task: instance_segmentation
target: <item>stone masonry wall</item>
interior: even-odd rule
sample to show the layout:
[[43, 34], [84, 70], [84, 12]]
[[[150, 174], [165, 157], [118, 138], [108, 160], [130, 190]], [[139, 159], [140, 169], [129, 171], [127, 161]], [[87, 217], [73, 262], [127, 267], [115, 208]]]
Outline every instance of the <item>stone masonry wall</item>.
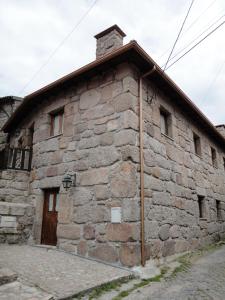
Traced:
[[[0, 151], [4, 148], [7, 141], [7, 134], [4, 133], [1, 129], [13, 112], [19, 106], [21, 102], [20, 100], [12, 100], [11, 102], [7, 103], [4, 104], [0, 103]], [[0, 100], [1, 102], [1, 98]]]
[[28, 203], [29, 201], [28, 197], [29, 193], [29, 184], [30, 176], [29, 172], [26, 171], [10, 170], [6, 170], [0, 171], [0, 201], [6, 202], [17, 203]]
[[[225, 155], [223, 151], [210, 139], [198, 127], [194, 122], [186, 117], [185, 114], [162, 93], [146, 83], [144, 97], [144, 115], [145, 123], [144, 146], [145, 172], [145, 224], [146, 244], [152, 258], [157, 258], [192, 249], [211, 243], [225, 236], [225, 173], [223, 159]], [[170, 113], [172, 118], [172, 138], [166, 136], [161, 133], [160, 124], [160, 107], [162, 107]], [[202, 153], [201, 157], [197, 156], [194, 151], [193, 132], [199, 135], [201, 142], [201, 149]], [[205, 213], [204, 219], [199, 219], [198, 195], [204, 197], [205, 205], [204, 209]], [[217, 169], [212, 165], [211, 150], [210, 146], [214, 147], [217, 152]], [[218, 220], [216, 209], [216, 200], [221, 201], [220, 212], [221, 216]], [[156, 97], [151, 98], [156, 93]]]
[[[27, 241], [31, 234], [32, 230], [33, 218], [34, 212], [32, 206], [28, 204], [29, 186], [29, 182], [30, 176], [29, 172], [25, 171], [5, 170], [0, 170], [0, 243], [21, 243]], [[1, 103], [0, 114], [0, 129], [4, 125], [8, 118], [13, 112], [20, 104], [22, 99], [16, 98], [18, 99], [13, 99], [6, 103], [5, 104]], [[7, 135], [0, 130], [0, 146], [0, 150], [4, 149], [6, 145], [7, 141]]]
[[0, 243], [7, 243], [11, 244], [18, 243], [23, 243], [27, 241], [31, 235], [33, 222], [33, 217], [34, 213], [32, 205], [20, 203], [0, 202]]
[[[127, 64], [122, 64], [87, 81], [76, 84], [54, 95], [45, 98], [42, 103], [36, 102], [35, 113], [31, 113], [21, 126], [21, 129], [29, 128], [34, 122], [33, 149], [33, 157], [27, 201], [35, 206], [35, 217], [33, 229], [33, 236], [36, 243], [41, 242], [41, 233], [44, 189], [56, 187], [60, 188], [60, 200], [57, 233], [58, 240], [57, 246], [65, 250], [85, 256], [93, 257], [110, 262], [130, 266], [140, 264], [140, 194], [138, 110], [138, 73], [134, 66]], [[145, 124], [144, 147], [145, 169], [145, 215], [146, 259], [165, 256], [195, 248], [220, 238], [224, 233], [225, 206], [223, 201], [225, 193], [224, 174], [222, 159], [224, 153], [177, 108], [161, 93], [157, 90], [157, 97], [152, 99], [152, 87], [146, 85], [144, 93], [144, 118]], [[50, 113], [64, 106], [64, 123], [63, 134], [50, 138]], [[160, 117], [159, 110], [160, 104], [172, 114], [172, 139], [160, 133]], [[62, 186], [62, 178], [67, 173], [76, 174], [76, 186], [71, 188], [66, 192]], [[195, 156], [193, 149], [193, 130], [201, 137], [202, 157]], [[206, 219], [199, 219], [197, 195], [205, 197]], [[117, 224], [111, 222], [111, 207], [121, 207], [122, 221]], [[210, 162], [210, 144], [217, 150], [218, 168], [214, 168]], [[221, 200], [221, 221], [216, 218], [215, 200]], [[10, 143], [15, 144], [15, 139], [12, 134]]]
[[225, 138], [225, 125], [219, 125], [215, 127], [217, 128], [217, 129]]
[[0, 172], [0, 243], [22, 243], [26, 242], [31, 235], [33, 222], [34, 210], [32, 203], [29, 203], [28, 194], [29, 196], [29, 185], [30, 173], [26, 171], [5, 170]]
[[2, 126], [4, 125], [8, 118], [7, 113], [10, 117], [12, 110], [11, 105], [8, 105], [4, 104], [6, 105], [1, 105], [4, 110], [5, 111], [3, 111], [0, 106], [0, 150], [4, 148], [6, 141], [6, 139], [7, 135], [3, 132], [1, 130]]
[[[29, 200], [36, 206], [36, 211], [33, 235], [36, 243], [40, 243], [41, 237], [43, 202], [43, 193], [46, 188], [60, 187], [60, 201], [57, 232], [58, 240], [58, 247], [84, 256], [88, 256], [115, 263], [131, 266], [140, 262], [140, 240], [139, 185], [138, 164], [139, 160], [138, 141], [138, 104], [137, 100], [138, 90], [137, 82], [133, 78], [136, 71], [134, 67], [127, 64], [117, 66], [106, 73], [93, 78], [87, 82], [80, 83], [59, 94], [46, 98], [44, 102], [35, 108], [35, 115], [31, 115], [24, 121], [23, 128], [29, 128], [34, 121], [33, 157]], [[64, 123], [63, 134], [55, 137], [49, 137], [50, 129], [50, 112], [64, 106]], [[68, 173], [76, 173], [77, 177], [76, 187], [71, 187], [67, 193], [62, 186], [62, 177]], [[111, 207], [121, 207], [122, 213], [122, 222], [118, 224], [111, 224]], [[16, 142], [12, 135], [11, 144]]]
[[115, 29], [113, 30], [101, 37], [97, 38], [96, 53], [96, 57], [97, 59], [123, 46], [123, 36]]

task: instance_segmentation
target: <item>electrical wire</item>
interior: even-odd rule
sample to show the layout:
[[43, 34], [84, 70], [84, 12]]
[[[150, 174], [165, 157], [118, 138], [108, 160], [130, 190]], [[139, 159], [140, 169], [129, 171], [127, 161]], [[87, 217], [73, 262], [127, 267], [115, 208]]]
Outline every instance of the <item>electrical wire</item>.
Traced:
[[185, 29], [187, 30], [184, 30], [183, 34], [189, 31], [192, 26], [196, 23], [197, 23], [197, 21], [201, 18], [202, 14], [203, 16], [204, 14], [217, 0], [213, 0], [215, 1], [212, 1], [198, 17]]
[[47, 59], [41, 66], [33, 75], [31, 78], [18, 93], [20, 95], [30, 84], [36, 77], [40, 72], [49, 62], [56, 53], [68, 39], [78, 27], [81, 23], [86, 17], [96, 4], [98, 0], [95, 0], [81, 17], [72, 29], [63, 39], [58, 45], [51, 53]]
[[225, 21], [224, 21], [221, 23], [215, 28], [210, 32], [203, 38], [199, 41], [187, 51], [171, 64], [164, 70], [167, 70], [172, 66], [177, 63], [177, 62], [187, 54], [193, 50], [195, 48], [207, 38], [217, 30], [223, 25], [225, 24]]
[[189, 14], [193, 4], [195, 0], [192, 0], [189, 8], [183, 22], [178, 34], [176, 39], [174, 43], [168, 58], [165, 65], [164, 70], [165, 70], [172, 54], [176, 45], [178, 41], [184, 26]]
[[[225, 14], [223, 15], [214, 22], [202, 32], [197, 36], [190, 42], [184, 47], [174, 54], [175, 55], [171, 57], [170, 61], [174, 59], [176, 57], [182, 52], [186, 49], [197, 40], [206, 32], [221, 20], [221, 19], [225, 17]], [[163, 69], [165, 65], [163, 65], [162, 67]]]
[[220, 66], [216, 74], [206, 90], [203, 97], [203, 100], [207, 98], [207, 96], [213, 85], [214, 85], [222, 71], [225, 65], [225, 59], [224, 61]]
[[[198, 16], [189, 26], [188, 28], [187, 26], [187, 29], [183, 31], [184, 32], [180, 35], [182, 36], [187, 32], [188, 32], [191, 27], [196, 23], [197, 23], [197, 22], [204, 14], [217, 0], [212, 1], [209, 5], [209, 6], [206, 7]], [[158, 60], [162, 58], [164, 55], [165, 57], [165, 54], [169, 52], [170, 48], [169, 48], [159, 56]]]

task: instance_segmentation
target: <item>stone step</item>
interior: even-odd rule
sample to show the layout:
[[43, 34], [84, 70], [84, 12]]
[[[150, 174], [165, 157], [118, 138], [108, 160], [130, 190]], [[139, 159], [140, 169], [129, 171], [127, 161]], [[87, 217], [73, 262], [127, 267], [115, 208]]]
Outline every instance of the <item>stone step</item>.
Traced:
[[10, 283], [16, 281], [18, 276], [17, 275], [15, 272], [7, 268], [0, 268], [0, 286], [4, 284]]

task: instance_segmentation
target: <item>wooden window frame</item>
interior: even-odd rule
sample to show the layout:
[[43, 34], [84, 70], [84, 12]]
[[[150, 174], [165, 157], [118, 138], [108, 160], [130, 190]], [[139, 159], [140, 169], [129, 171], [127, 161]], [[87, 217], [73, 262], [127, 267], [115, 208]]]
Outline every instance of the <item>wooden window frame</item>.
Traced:
[[[25, 171], [29, 171], [31, 170], [32, 158], [32, 148], [27, 149], [17, 148], [8, 148], [6, 152], [5, 159], [5, 168], [8, 169], [21, 170]], [[18, 155], [19, 153], [19, 157]]]
[[206, 210], [205, 205], [205, 198], [204, 196], [198, 195], [198, 203], [199, 215], [199, 219], [206, 219], [206, 213], [205, 208]]
[[[61, 108], [57, 110], [50, 113], [50, 137], [58, 136], [59, 135], [63, 134], [63, 130], [64, 116], [64, 108]], [[58, 117], [59, 117], [59, 131], [58, 133], [54, 133], [55, 129], [55, 118]]]
[[193, 133], [193, 137], [194, 147], [194, 151], [196, 155], [200, 157], [202, 156], [201, 145], [201, 140], [199, 136], [194, 132]]
[[211, 155], [212, 163], [213, 167], [217, 168], [218, 167], [217, 162], [217, 153], [215, 148], [211, 147]]
[[217, 220], [221, 221], [222, 220], [221, 209], [221, 201], [220, 200], [216, 200], [216, 212]]
[[[160, 107], [160, 126], [161, 134], [162, 134], [170, 138], [172, 138], [172, 117], [171, 113], [164, 108], [165, 107]], [[164, 126], [165, 128], [165, 132], [163, 132], [162, 119], [164, 120], [165, 126]]]

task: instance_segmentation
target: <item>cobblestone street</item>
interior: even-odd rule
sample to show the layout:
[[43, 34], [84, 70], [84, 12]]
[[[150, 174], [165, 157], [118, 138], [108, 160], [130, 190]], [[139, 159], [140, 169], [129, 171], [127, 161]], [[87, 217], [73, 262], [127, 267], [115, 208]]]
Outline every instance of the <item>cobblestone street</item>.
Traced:
[[182, 272], [177, 274], [176, 278], [167, 280], [157, 283], [153, 283], [149, 286], [137, 290], [130, 294], [126, 299], [134, 300], [138, 299], [165, 300], [196, 300], [200, 299], [209, 300], [225, 300], [225, 245], [219, 249], [205, 255], [194, 263], [192, 267], [186, 272]]
[[[27, 246], [10, 246], [2, 245], [0, 248], [0, 267], [8, 267], [17, 273], [19, 277], [17, 281], [4, 285], [0, 286], [0, 300], [28, 300], [32, 299], [39, 300], [61, 299], [68, 296], [115, 279], [128, 276], [130, 273], [124, 270], [81, 258], [65, 253], [54, 250], [48, 250], [44, 248], [31, 247]], [[185, 271], [179, 272], [175, 277], [171, 276], [158, 282], [151, 282], [148, 286], [136, 288], [131, 292], [135, 285], [139, 285], [142, 281], [139, 279], [133, 279], [117, 288], [111, 290], [91, 299], [106, 300], [124, 299], [135, 300], [202, 300], [225, 300], [225, 245], [213, 250], [205, 253], [201, 256], [194, 254], [194, 259], [190, 268]], [[91, 296], [87, 295], [81, 298], [87, 300]], [[121, 298], [120, 295], [121, 291], [125, 292]]]

